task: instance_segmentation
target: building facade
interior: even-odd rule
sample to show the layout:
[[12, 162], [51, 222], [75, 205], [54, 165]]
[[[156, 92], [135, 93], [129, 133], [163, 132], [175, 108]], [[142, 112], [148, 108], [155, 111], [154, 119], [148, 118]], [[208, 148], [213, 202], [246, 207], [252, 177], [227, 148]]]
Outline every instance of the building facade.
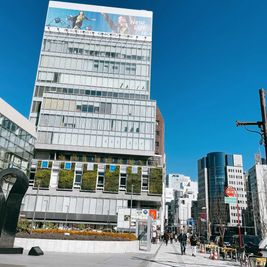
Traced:
[[255, 231], [255, 235], [257, 235], [263, 238], [267, 235], [267, 205], [266, 207], [267, 199], [267, 165], [264, 165], [259, 162], [253, 166], [248, 172], [248, 210], [251, 211], [251, 216], [252, 224], [247, 223], [254, 226]]
[[30, 162], [33, 156], [34, 146], [36, 138], [36, 134], [35, 127], [23, 116], [8, 104], [4, 100], [0, 98], [0, 170], [12, 167], [20, 169], [28, 175], [30, 171]]
[[242, 225], [242, 211], [247, 208], [247, 200], [245, 186], [245, 177], [243, 173], [243, 164], [241, 155], [230, 154], [226, 154], [222, 152], [212, 152], [198, 161], [198, 184], [199, 188], [198, 201], [199, 212], [205, 212], [206, 221], [210, 226], [210, 234], [216, 234], [218, 227], [236, 227], [238, 224], [238, 212], [236, 203], [232, 204], [225, 204], [225, 189], [228, 187], [234, 187], [238, 195], [238, 202], [240, 218], [240, 225]]
[[172, 218], [172, 221], [169, 221], [169, 223], [178, 227], [184, 227], [189, 225], [189, 220], [191, 223], [192, 215], [191, 211], [192, 207], [192, 202], [197, 200], [198, 188], [197, 182], [192, 181], [190, 177], [182, 174], [168, 174], [167, 179], [168, 189], [173, 191], [173, 199], [171, 202], [169, 212], [169, 218]]
[[37, 127], [38, 133], [35, 156], [32, 166], [32, 188], [25, 199], [25, 212], [28, 217], [32, 216], [36, 195], [35, 190], [37, 178], [42, 177], [41, 185], [50, 191], [43, 191], [37, 202], [37, 216], [55, 221], [64, 221], [68, 213], [68, 221], [79, 221], [103, 225], [107, 220], [116, 225], [117, 208], [129, 208], [131, 196], [133, 195], [132, 207], [159, 209], [161, 204], [163, 165], [162, 156], [156, 157], [156, 102], [150, 99], [151, 54], [152, 40], [152, 12], [57, 2], [51, 1], [49, 5], [43, 39], [31, 108], [30, 119]]

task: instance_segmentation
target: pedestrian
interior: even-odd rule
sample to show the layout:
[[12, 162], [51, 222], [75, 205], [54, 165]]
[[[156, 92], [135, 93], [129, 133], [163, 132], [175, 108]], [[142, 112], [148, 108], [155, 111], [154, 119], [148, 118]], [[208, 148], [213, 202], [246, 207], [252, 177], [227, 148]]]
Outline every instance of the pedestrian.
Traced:
[[180, 243], [181, 250], [181, 254], [184, 255], [185, 255], [186, 248], [187, 238], [187, 234], [184, 232], [183, 232], [179, 234], [178, 239]]
[[167, 247], [168, 244], [169, 238], [169, 233], [165, 232], [164, 237], [164, 239]]
[[175, 233], [174, 237], [176, 244], [178, 240], [178, 237], [177, 233]]
[[196, 254], [196, 249], [197, 241], [197, 237], [195, 233], [193, 233], [190, 238], [190, 242], [192, 251], [192, 256], [194, 256], [195, 258]]
[[172, 231], [170, 234], [170, 243], [173, 244], [173, 242], [174, 236]]

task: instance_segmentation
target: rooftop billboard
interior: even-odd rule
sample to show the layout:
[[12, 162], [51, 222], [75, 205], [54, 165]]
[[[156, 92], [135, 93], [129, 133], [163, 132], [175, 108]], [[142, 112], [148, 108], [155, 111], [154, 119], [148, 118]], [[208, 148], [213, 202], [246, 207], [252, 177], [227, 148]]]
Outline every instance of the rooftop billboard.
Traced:
[[134, 10], [117, 8], [87, 5], [50, 1], [45, 24], [47, 26], [62, 28], [83, 30], [110, 33], [114, 33], [124, 35], [146, 36], [151, 38], [152, 32], [152, 11]]

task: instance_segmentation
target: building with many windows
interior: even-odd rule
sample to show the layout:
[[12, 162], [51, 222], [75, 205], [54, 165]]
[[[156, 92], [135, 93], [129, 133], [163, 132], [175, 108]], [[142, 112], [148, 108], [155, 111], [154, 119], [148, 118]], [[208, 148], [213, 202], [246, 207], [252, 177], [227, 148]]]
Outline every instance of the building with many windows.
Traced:
[[192, 207], [192, 202], [197, 200], [198, 186], [197, 182], [192, 181], [190, 177], [182, 174], [167, 174], [167, 188], [173, 192], [173, 199], [170, 203], [169, 208], [170, 206], [168, 218], [172, 220], [168, 223], [178, 227], [182, 227], [187, 226], [192, 217], [191, 209]]
[[69, 221], [103, 225], [107, 223], [116, 224], [118, 208], [129, 208], [131, 196], [133, 195], [132, 207], [154, 209], [159, 210], [161, 205], [162, 183], [164, 160], [162, 138], [156, 142], [156, 102], [150, 99], [151, 54], [152, 38], [152, 12], [144, 11], [57, 2], [51, 1], [49, 5], [40, 56], [31, 108], [30, 119], [37, 127], [38, 135], [34, 160], [32, 164], [31, 180], [32, 186], [25, 199], [25, 213], [28, 218], [32, 217], [36, 194], [35, 187], [50, 189], [40, 191], [36, 207], [37, 219], [41, 220], [45, 216], [47, 220], [63, 222], [67, 217]]
[[8, 104], [4, 100], [0, 98], [0, 170], [12, 167], [20, 169], [27, 174], [29, 174], [30, 166], [30, 162], [33, 156], [34, 145], [36, 138], [36, 134], [35, 127], [23, 116]]
[[225, 203], [225, 191], [226, 187], [231, 187], [235, 188], [238, 195], [238, 202], [240, 218], [240, 225], [242, 225], [242, 211], [247, 208], [247, 200], [245, 186], [245, 177], [243, 173], [243, 163], [241, 155], [230, 154], [226, 154], [222, 152], [212, 152], [198, 161], [198, 185], [199, 189], [198, 200], [198, 204], [199, 212], [205, 212], [205, 218], [210, 225], [210, 234], [214, 234], [218, 233], [218, 227], [237, 227], [238, 223], [238, 212], [236, 203], [228, 204]]
[[248, 209], [251, 218], [247, 218], [247, 223], [246, 221], [247, 226], [254, 226], [255, 231], [255, 235], [261, 236], [263, 238], [267, 233], [267, 205], [266, 207], [267, 199], [267, 165], [257, 162], [253, 167], [249, 169], [248, 174]]

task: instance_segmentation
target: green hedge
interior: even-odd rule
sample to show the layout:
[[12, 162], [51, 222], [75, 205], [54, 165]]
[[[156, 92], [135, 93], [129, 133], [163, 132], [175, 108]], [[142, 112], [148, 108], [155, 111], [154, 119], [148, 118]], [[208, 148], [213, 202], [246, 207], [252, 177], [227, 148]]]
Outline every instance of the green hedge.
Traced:
[[[82, 176], [81, 190], [95, 191], [96, 189], [97, 171], [97, 166], [95, 163], [94, 168], [94, 170], [93, 171], [89, 171], [85, 168], [84, 168]], [[83, 165], [86, 166], [88, 165]]]
[[62, 170], [62, 168], [59, 172], [58, 188], [63, 189], [71, 189], [73, 188], [74, 172], [73, 170]]
[[162, 168], [152, 168], [150, 169], [149, 178], [149, 193], [152, 194], [162, 194], [163, 175], [163, 171]]
[[51, 174], [51, 170], [49, 169], [37, 169], [36, 173], [35, 174], [34, 186], [37, 187], [39, 182], [40, 189], [41, 188], [49, 188]]
[[104, 182], [104, 191], [107, 192], [118, 192], [119, 190], [119, 180], [120, 170], [119, 166], [116, 166], [116, 168], [112, 173], [110, 170], [110, 165], [106, 165], [106, 167], [104, 177], [105, 177]]
[[129, 166], [127, 169], [127, 180], [126, 191], [127, 193], [131, 193], [132, 189], [132, 184], [133, 186], [133, 193], [136, 194], [140, 194], [141, 192], [141, 182], [142, 168], [140, 167], [138, 167], [138, 172], [137, 174], [133, 174], [132, 171], [132, 167]]

